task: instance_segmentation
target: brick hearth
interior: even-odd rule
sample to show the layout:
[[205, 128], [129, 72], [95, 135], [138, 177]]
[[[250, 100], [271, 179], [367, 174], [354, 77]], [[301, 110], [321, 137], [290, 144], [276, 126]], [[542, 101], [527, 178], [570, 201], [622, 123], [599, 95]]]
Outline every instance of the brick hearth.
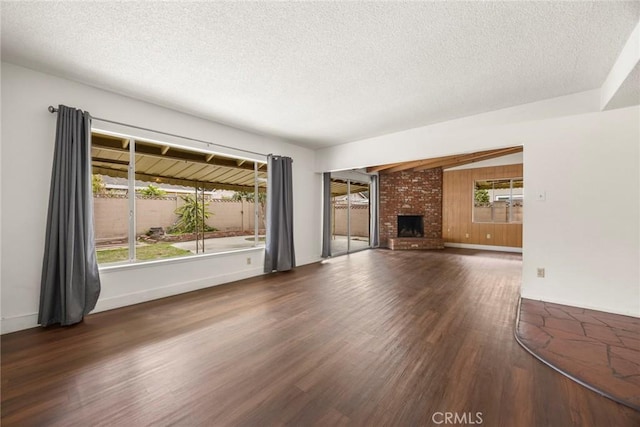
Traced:
[[[396, 250], [423, 249], [443, 249], [442, 228], [442, 169], [438, 168], [421, 171], [405, 171], [380, 175], [379, 179], [380, 185], [379, 193], [380, 199], [380, 246]], [[420, 238], [406, 237], [398, 238], [397, 221], [397, 215], [423, 215], [424, 237]]]
[[394, 250], [405, 250], [428, 249], [443, 249], [443, 239], [439, 238], [389, 238], [387, 248]]

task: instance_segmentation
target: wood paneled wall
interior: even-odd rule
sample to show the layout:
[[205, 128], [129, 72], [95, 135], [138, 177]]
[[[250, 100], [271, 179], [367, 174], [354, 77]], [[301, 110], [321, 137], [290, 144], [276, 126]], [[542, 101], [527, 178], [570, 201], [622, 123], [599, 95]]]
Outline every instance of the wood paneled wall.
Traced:
[[[443, 172], [443, 236], [444, 242], [517, 247], [522, 248], [522, 224], [478, 223], [473, 223], [472, 219], [473, 199], [473, 186], [475, 180], [484, 179], [498, 179], [519, 178], [523, 177], [523, 164], [448, 171]], [[526, 200], [523, 214], [526, 218]]]

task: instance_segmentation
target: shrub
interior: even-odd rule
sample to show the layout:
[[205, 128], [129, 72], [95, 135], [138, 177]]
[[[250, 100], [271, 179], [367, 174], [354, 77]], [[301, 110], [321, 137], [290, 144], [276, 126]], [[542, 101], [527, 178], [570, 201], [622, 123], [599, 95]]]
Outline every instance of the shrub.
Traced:
[[92, 188], [93, 194], [100, 194], [104, 192], [105, 192], [105, 187], [106, 187], [101, 175], [92, 174]]
[[213, 214], [207, 210], [210, 202], [197, 201], [193, 195], [180, 196], [185, 203], [174, 211], [177, 216], [178, 214], [178, 219], [173, 227], [169, 228], [169, 232], [174, 233], [192, 233], [198, 231], [215, 231], [215, 228], [209, 226], [203, 223], [203, 218], [205, 221]]
[[489, 206], [490, 202], [489, 194], [487, 190], [485, 189], [476, 189], [474, 193], [474, 197], [475, 205], [476, 207]]

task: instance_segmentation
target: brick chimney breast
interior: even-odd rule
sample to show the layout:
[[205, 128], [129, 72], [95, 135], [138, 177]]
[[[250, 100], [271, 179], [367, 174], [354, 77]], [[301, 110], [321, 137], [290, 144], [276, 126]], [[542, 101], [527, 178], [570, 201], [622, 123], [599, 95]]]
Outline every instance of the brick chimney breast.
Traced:
[[[405, 171], [385, 174], [381, 173], [379, 177], [380, 223], [384, 225], [380, 229], [380, 245], [394, 250], [405, 249], [443, 249], [442, 228], [442, 209], [443, 173], [441, 168], [421, 171]], [[424, 237], [398, 237], [398, 215], [414, 215], [423, 216]]]

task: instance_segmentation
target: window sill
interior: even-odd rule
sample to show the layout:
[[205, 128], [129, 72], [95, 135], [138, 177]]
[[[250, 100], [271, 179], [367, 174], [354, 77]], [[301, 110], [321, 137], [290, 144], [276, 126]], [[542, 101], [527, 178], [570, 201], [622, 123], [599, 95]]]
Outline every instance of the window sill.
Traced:
[[265, 247], [263, 246], [258, 246], [254, 247], [229, 251], [204, 254], [191, 255], [189, 256], [164, 259], [145, 261], [131, 262], [108, 265], [103, 266], [99, 266], [99, 273], [106, 273], [133, 269], [155, 267], [162, 265], [166, 265], [193, 262], [211, 258], [227, 256], [253, 252], [264, 251]]
[[505, 225], [521, 225], [524, 223], [522, 222], [477, 222], [475, 221], [471, 223], [474, 224], [480, 224], [484, 225], [488, 224]]

